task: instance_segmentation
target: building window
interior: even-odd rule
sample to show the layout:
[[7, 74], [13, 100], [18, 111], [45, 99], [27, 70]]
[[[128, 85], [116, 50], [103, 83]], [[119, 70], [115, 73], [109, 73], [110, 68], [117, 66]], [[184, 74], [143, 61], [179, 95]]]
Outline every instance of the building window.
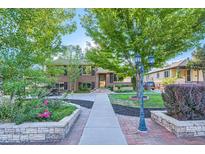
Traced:
[[85, 75], [91, 75], [92, 71], [92, 67], [90, 66], [82, 66], [82, 74]]
[[115, 82], [116, 80], [117, 82], [117, 75], [115, 73], [113, 78]]
[[191, 81], [191, 70], [187, 70], [187, 81]]
[[80, 82], [78, 83], [79, 89], [80, 90], [85, 90], [90, 89], [94, 86], [90, 83], [84, 83]]
[[156, 75], [156, 78], [160, 78], [158, 77], [160, 76], [158, 72]]
[[95, 82], [90, 83], [92, 84], [91, 87], [91, 89], [94, 89], [95, 87]]
[[110, 83], [113, 83], [114, 79], [114, 74], [112, 72], [110, 75]]
[[68, 83], [66, 82], [64, 82], [64, 90], [68, 90]]
[[64, 82], [58, 82], [60, 83], [56, 83], [56, 88], [60, 90], [64, 90]]
[[166, 70], [165, 72], [164, 70], [164, 77], [166, 78], [170, 76], [170, 70]]

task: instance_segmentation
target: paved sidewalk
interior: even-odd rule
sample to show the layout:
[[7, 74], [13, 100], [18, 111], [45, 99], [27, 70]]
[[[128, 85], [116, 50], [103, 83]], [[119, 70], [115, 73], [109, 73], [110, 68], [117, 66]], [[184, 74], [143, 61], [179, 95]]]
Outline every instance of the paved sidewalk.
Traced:
[[118, 120], [113, 110], [108, 97], [107, 94], [102, 94], [104, 93], [98, 94], [96, 92], [96, 98], [86, 125], [85, 127], [79, 144], [92, 145], [126, 145], [127, 143], [125, 138], [120, 127]]
[[175, 135], [153, 121], [149, 118], [146, 119], [147, 126], [148, 128], [148, 132], [146, 133], [141, 133], [137, 131], [137, 128], [139, 124], [139, 117], [131, 116], [117, 115], [120, 124], [123, 132], [127, 140], [127, 143], [130, 145], [198, 145], [200, 144], [205, 145], [205, 137], [185, 137], [177, 138]]

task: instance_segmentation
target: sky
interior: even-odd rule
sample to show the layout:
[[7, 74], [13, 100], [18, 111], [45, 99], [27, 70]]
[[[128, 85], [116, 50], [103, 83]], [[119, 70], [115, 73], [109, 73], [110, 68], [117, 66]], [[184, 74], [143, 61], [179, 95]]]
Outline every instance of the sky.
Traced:
[[76, 31], [70, 34], [63, 37], [62, 42], [63, 45], [71, 45], [69, 44], [75, 45], [79, 45], [82, 49], [83, 50], [84, 50], [86, 46], [86, 42], [89, 41], [87, 42], [92, 42], [92, 39], [84, 34], [86, 33], [85, 29], [81, 26], [80, 21], [80, 17], [78, 16], [82, 16], [85, 12], [84, 13], [84, 9], [76, 9], [76, 15], [73, 20], [77, 23], [77, 27]]
[[[80, 21], [80, 16], [81, 16], [85, 13], [84, 10], [85, 9], [76, 9], [76, 15], [73, 20], [77, 23], [77, 27], [76, 31], [71, 34], [64, 36], [62, 40], [62, 44], [65, 45], [70, 45], [70, 44], [74, 45], [78, 45], [82, 48], [83, 52], [86, 46], [86, 42], [91, 42], [92, 44], [92, 39], [88, 36], [86, 36], [85, 32], [86, 33], [85, 29], [81, 26]], [[167, 63], [171, 63], [177, 61], [188, 58], [191, 58], [191, 54], [193, 51], [194, 50], [190, 50], [188, 51], [183, 53], [179, 55], [174, 58], [170, 59]], [[205, 41], [202, 41], [203, 45], [205, 42]]]

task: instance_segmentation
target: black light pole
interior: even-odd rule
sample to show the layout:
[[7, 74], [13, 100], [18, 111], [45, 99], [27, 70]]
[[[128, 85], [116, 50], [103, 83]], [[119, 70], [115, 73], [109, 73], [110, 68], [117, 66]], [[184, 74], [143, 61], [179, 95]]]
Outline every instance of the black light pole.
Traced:
[[[144, 81], [144, 66], [142, 62], [141, 61], [141, 56], [140, 54], [136, 54], [135, 60], [136, 68], [136, 69], [139, 68], [140, 84], [139, 88], [140, 86], [140, 117], [138, 130], [143, 132], [147, 131], [147, 129], [145, 121], [144, 106], [144, 89], [143, 85]], [[149, 56], [148, 59], [149, 64], [152, 65], [154, 64], [154, 58], [153, 56]]]

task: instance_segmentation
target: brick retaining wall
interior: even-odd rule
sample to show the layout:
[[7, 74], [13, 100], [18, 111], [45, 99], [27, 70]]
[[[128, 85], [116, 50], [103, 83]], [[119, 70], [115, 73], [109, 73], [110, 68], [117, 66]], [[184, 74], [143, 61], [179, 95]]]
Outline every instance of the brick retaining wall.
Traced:
[[72, 126], [77, 119], [80, 113], [80, 109], [78, 105], [78, 109], [75, 110], [71, 115], [64, 118], [58, 122], [35, 122], [25, 123], [18, 125], [14, 123], [8, 123], [0, 124], [0, 144], [13, 143], [40, 143], [44, 142], [47, 143], [52, 142], [56, 142], [62, 140], [69, 132]]

